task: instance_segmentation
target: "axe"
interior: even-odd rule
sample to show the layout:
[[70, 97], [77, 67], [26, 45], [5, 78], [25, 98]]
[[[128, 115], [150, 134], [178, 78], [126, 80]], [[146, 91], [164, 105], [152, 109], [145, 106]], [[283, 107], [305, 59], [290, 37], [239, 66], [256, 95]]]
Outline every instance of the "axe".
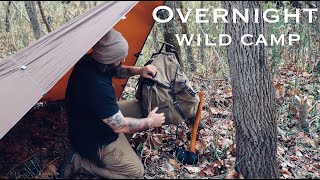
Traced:
[[188, 151], [186, 151], [180, 148], [176, 150], [176, 155], [178, 160], [184, 164], [193, 164], [197, 163], [198, 159], [198, 154], [196, 151], [196, 146], [195, 148], [196, 143], [196, 139], [198, 130], [198, 127], [200, 122], [202, 109], [203, 105], [204, 97], [205, 94], [204, 91], [200, 91], [199, 94], [200, 101], [198, 107], [195, 119], [192, 130], [191, 135], [191, 141], [190, 146]]

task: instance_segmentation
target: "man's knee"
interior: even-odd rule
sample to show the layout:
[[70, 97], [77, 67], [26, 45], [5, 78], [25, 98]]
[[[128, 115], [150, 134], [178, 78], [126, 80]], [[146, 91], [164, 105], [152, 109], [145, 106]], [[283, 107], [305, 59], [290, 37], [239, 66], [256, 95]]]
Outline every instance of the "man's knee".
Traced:
[[125, 117], [142, 118], [143, 118], [141, 103], [136, 99], [132, 99], [134, 100], [119, 101], [117, 102], [121, 112]]

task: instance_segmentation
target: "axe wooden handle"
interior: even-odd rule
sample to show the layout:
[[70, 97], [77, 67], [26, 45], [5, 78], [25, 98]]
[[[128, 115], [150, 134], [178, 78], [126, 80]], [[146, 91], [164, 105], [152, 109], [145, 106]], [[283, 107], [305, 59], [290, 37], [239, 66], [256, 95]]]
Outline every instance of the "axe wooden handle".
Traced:
[[198, 107], [195, 119], [194, 124], [192, 128], [191, 137], [191, 141], [189, 149], [190, 152], [196, 153], [196, 149], [195, 144], [196, 146], [196, 140], [198, 129], [199, 124], [200, 122], [202, 110], [204, 98], [205, 93], [203, 92], [205, 91], [200, 91], [199, 94], [200, 101]]

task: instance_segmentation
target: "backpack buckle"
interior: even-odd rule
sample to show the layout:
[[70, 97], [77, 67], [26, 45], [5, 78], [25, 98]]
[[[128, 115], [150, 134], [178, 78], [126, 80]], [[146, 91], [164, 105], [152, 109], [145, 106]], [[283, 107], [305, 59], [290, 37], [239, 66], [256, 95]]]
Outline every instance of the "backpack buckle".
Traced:
[[186, 82], [178, 82], [178, 83], [182, 88], [183, 89], [187, 88], [186, 87]]
[[192, 90], [193, 89], [188, 88], [188, 92], [194, 97], [196, 94], [197, 93]]

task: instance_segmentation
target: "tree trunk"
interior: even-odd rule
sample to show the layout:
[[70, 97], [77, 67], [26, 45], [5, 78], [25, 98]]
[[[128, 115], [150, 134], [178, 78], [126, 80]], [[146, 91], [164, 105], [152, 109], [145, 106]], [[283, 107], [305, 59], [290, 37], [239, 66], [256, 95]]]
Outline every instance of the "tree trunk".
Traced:
[[35, 38], [38, 39], [41, 37], [41, 32], [40, 25], [37, 14], [35, 3], [34, 1], [25, 1], [25, 7], [27, 11], [29, 17], [33, 30]]
[[6, 32], [10, 32], [11, 27], [10, 20], [10, 11], [11, 1], [8, 1], [8, 3], [6, 13]]
[[9, 32], [11, 28], [10, 19], [10, 11], [11, 1], [8, 1], [8, 3], [6, 11], [6, 18], [5, 23], [6, 21], [5, 25], [6, 23], [6, 32]]
[[[163, 23], [164, 32], [163, 30], [164, 41], [174, 46], [175, 49], [177, 50], [180, 61], [181, 68], [184, 70], [184, 64], [185, 66], [183, 59], [181, 55], [181, 49], [175, 36], [175, 34], [178, 34], [176, 30], [176, 27], [174, 19], [172, 19], [172, 20], [166, 23]], [[176, 6], [174, 1], [167, 1], [166, 4], [166, 6], [170, 7], [174, 12], [176, 7]], [[168, 16], [167, 14], [161, 13], [162, 19], [163, 19]], [[176, 14], [175, 12], [174, 14]]]
[[152, 30], [152, 36], [154, 44], [153, 43], [154, 47], [154, 50], [158, 50], [159, 46], [158, 47], [157, 34], [157, 27], [155, 23]]
[[[318, 29], [319, 29], [318, 33], [318, 37], [319, 41], [318, 39], [319, 48], [317, 49], [320, 49], [320, 1], [316, 1], [316, 5], [318, 9], [317, 15], [318, 23]], [[315, 63], [315, 68], [319, 74], [320, 72], [320, 50], [318, 53], [318, 59], [316, 65]]]
[[[318, 19], [319, 33], [320, 33], [320, 1], [316, 1], [316, 5], [318, 9], [318, 11], [317, 11], [317, 19]], [[320, 40], [320, 36], [318, 36], [319, 37], [319, 40]], [[320, 42], [320, 41], [319, 41]], [[320, 47], [319, 48], [320, 48]]]
[[[194, 72], [196, 69], [196, 63], [193, 56], [193, 50], [191, 45], [189, 46], [188, 47], [185, 43], [186, 49], [186, 53], [188, 64], [190, 64], [191, 72]], [[190, 38], [190, 34], [189, 32], [187, 23], [182, 23], [182, 21], [180, 21], [181, 25], [181, 33], [183, 34], [187, 34], [185, 35], [189, 38], [188, 39]], [[180, 8], [183, 15], [184, 17], [185, 15], [183, 3], [182, 1], [177, 1], [177, 7], [179, 7]]]
[[[240, 41], [241, 36], [245, 34], [253, 34], [253, 39], [257, 40], [259, 34], [263, 34], [264, 28], [264, 22], [262, 18], [262, 11], [261, 4], [256, 1], [223, 1], [223, 7], [231, 12], [233, 9], [237, 9], [244, 14], [244, 9], [248, 7], [250, 16], [249, 23], [244, 23], [240, 21], [236, 23], [232, 23], [232, 13], [229, 13], [227, 18], [229, 23], [225, 24], [226, 34], [230, 35], [232, 39], [232, 43], [228, 47], [228, 51], [227, 55], [230, 67], [231, 83], [233, 91], [233, 113], [236, 130], [237, 163], [236, 170], [242, 174], [246, 178], [253, 179], [273, 179], [277, 178], [277, 162], [276, 158], [277, 152], [277, 133], [276, 108], [275, 93], [271, 74], [266, 62], [266, 55], [265, 46], [261, 44], [257, 46], [244, 46]], [[254, 9], [259, 9], [259, 23], [254, 23]]]
[[37, 1], [41, 15], [43, 22], [46, 26], [48, 32], [51, 32], [51, 29], [49, 23], [48, 23], [45, 15], [42, 7], [41, 1]]
[[[200, 48], [200, 61], [201, 63], [205, 63], [205, 45], [204, 41], [201, 41]], [[205, 2], [201, 1], [200, 6], [201, 9], [204, 9], [204, 3]], [[204, 29], [203, 23], [200, 23], [200, 25], [201, 29], [205, 31], [206, 32]]]

